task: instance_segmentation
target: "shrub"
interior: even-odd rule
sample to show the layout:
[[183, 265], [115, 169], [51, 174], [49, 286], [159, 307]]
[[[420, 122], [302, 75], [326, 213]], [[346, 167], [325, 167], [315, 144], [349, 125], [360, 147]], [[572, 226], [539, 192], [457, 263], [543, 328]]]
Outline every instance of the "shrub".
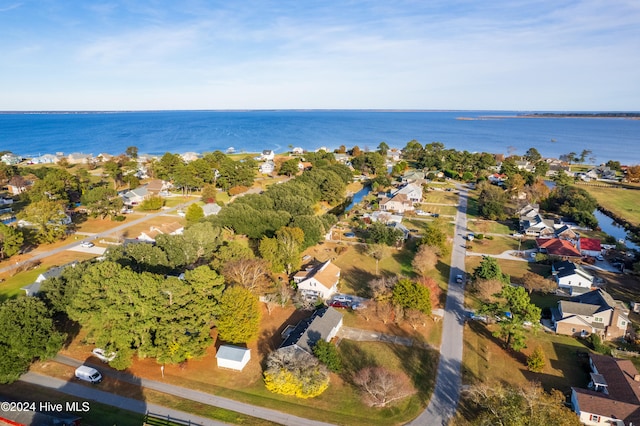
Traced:
[[245, 192], [248, 190], [248, 187], [239, 185], [241, 186], [235, 186], [231, 188], [227, 191], [230, 196], [234, 196]]
[[113, 221], [120, 222], [124, 221], [127, 218], [123, 215], [115, 215], [117, 216], [113, 216], [112, 219]]
[[544, 352], [539, 345], [534, 351], [527, 359], [527, 363], [529, 371], [539, 373], [544, 369], [546, 363], [545, 358]]
[[317, 357], [319, 361], [326, 365], [329, 370], [336, 373], [340, 373], [342, 370], [342, 362], [339, 354], [335, 345], [320, 339], [313, 348], [313, 354]]
[[151, 197], [146, 199], [140, 204], [140, 208], [145, 211], [154, 210], [158, 210], [163, 207], [163, 206], [165, 202], [163, 198], [158, 196], [153, 196]]
[[305, 399], [315, 397], [321, 394], [328, 388], [329, 380], [329, 376], [326, 368], [313, 356], [301, 350], [296, 349], [292, 346], [274, 351], [268, 356], [267, 363], [267, 369], [264, 373], [264, 380], [266, 388], [271, 392], [286, 395], [294, 396]]

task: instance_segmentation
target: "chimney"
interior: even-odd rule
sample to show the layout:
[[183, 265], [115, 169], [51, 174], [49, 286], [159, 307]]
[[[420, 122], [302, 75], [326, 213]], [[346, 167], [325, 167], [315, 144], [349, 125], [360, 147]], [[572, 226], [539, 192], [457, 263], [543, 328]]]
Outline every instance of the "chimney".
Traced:
[[636, 374], [633, 379], [635, 380], [633, 381], [640, 382], [640, 374]]

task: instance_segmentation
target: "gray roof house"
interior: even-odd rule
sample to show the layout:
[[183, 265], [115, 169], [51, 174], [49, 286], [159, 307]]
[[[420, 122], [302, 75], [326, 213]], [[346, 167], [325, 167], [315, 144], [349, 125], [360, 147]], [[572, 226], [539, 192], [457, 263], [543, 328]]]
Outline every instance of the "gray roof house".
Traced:
[[296, 326], [288, 335], [279, 348], [283, 348], [292, 346], [312, 354], [315, 343], [322, 339], [328, 342], [334, 337], [342, 326], [343, 320], [343, 315], [332, 307], [316, 310], [312, 316], [307, 319], [300, 321]]
[[203, 206], [202, 205], [203, 212], [205, 217], [213, 215], [217, 215], [220, 212], [221, 208], [218, 204], [214, 203], [208, 203]]
[[63, 270], [68, 267], [75, 267], [78, 263], [78, 261], [74, 261], [67, 264], [61, 266], [53, 267], [39, 275], [34, 282], [20, 289], [25, 291], [26, 295], [30, 297], [35, 296], [39, 293], [41, 285], [46, 279], [58, 277], [62, 274]]

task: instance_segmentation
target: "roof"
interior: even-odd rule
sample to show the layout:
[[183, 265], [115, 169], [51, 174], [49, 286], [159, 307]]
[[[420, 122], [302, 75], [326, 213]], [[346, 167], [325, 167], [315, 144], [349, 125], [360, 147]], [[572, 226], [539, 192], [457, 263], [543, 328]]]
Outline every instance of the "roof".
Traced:
[[146, 186], [146, 190], [149, 192], [158, 192], [162, 191], [163, 187], [163, 181], [159, 179], [154, 179], [149, 182], [148, 182]]
[[581, 257], [581, 254], [576, 247], [573, 246], [569, 241], [563, 240], [556, 238], [551, 238], [549, 239], [536, 239], [536, 242], [539, 248], [546, 249], [547, 254], [551, 255], [571, 257]]
[[321, 339], [327, 340], [333, 330], [339, 325], [342, 320], [342, 314], [332, 307], [319, 309], [309, 318], [300, 322], [290, 334], [288, 338], [282, 343], [281, 348], [294, 345], [307, 352], [311, 353], [315, 343]]
[[588, 280], [593, 280], [593, 276], [588, 273], [578, 265], [575, 264], [569, 261], [562, 261], [564, 262], [557, 263], [553, 265], [553, 269], [557, 272], [557, 276], [561, 278], [574, 275], [578, 275]]
[[562, 300], [559, 304], [561, 311], [565, 317], [572, 314], [582, 316], [592, 316], [601, 310], [601, 305], [586, 304], [577, 302]]
[[[327, 262], [322, 263], [316, 267], [307, 272], [305, 280], [313, 278], [319, 282], [327, 288], [331, 288], [336, 282], [340, 274], [340, 269], [337, 265], [332, 264], [330, 260], [325, 261]], [[302, 270], [294, 275], [300, 278]]]
[[215, 215], [219, 213], [221, 209], [221, 208], [218, 204], [214, 203], [207, 203], [202, 207], [204, 215], [206, 216]]
[[579, 242], [581, 251], [582, 250], [595, 251], [601, 251], [601, 244], [600, 240], [596, 239], [588, 238], [580, 238]]
[[640, 381], [635, 381], [633, 378], [639, 375], [638, 371], [631, 361], [626, 359], [619, 359], [607, 356], [596, 354], [591, 354], [590, 357], [599, 374], [605, 377], [608, 387], [609, 396], [613, 399], [624, 402], [636, 404], [640, 404]]
[[411, 201], [408, 198], [406, 194], [402, 193], [396, 193], [392, 198], [388, 198], [380, 202], [382, 203], [379, 204], [386, 204], [390, 202], [398, 202], [404, 204], [408, 204], [412, 205]]
[[614, 416], [618, 419], [622, 420], [627, 424], [631, 423], [636, 424], [640, 423], [640, 405], [629, 403], [622, 401], [617, 401], [603, 393], [579, 388], [572, 388], [579, 406], [580, 411], [610, 417]]
[[216, 354], [216, 359], [223, 359], [237, 362], [241, 362], [244, 358], [245, 355], [248, 351], [250, 354], [250, 349], [235, 346], [227, 345], [221, 345]]

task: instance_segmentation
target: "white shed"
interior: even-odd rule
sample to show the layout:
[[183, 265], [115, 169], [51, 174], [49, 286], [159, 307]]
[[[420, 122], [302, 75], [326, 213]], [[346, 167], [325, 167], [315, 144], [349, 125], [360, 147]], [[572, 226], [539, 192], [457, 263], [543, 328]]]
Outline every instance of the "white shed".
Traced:
[[227, 345], [222, 345], [218, 350], [216, 356], [218, 368], [224, 368], [242, 371], [250, 359], [250, 349]]

